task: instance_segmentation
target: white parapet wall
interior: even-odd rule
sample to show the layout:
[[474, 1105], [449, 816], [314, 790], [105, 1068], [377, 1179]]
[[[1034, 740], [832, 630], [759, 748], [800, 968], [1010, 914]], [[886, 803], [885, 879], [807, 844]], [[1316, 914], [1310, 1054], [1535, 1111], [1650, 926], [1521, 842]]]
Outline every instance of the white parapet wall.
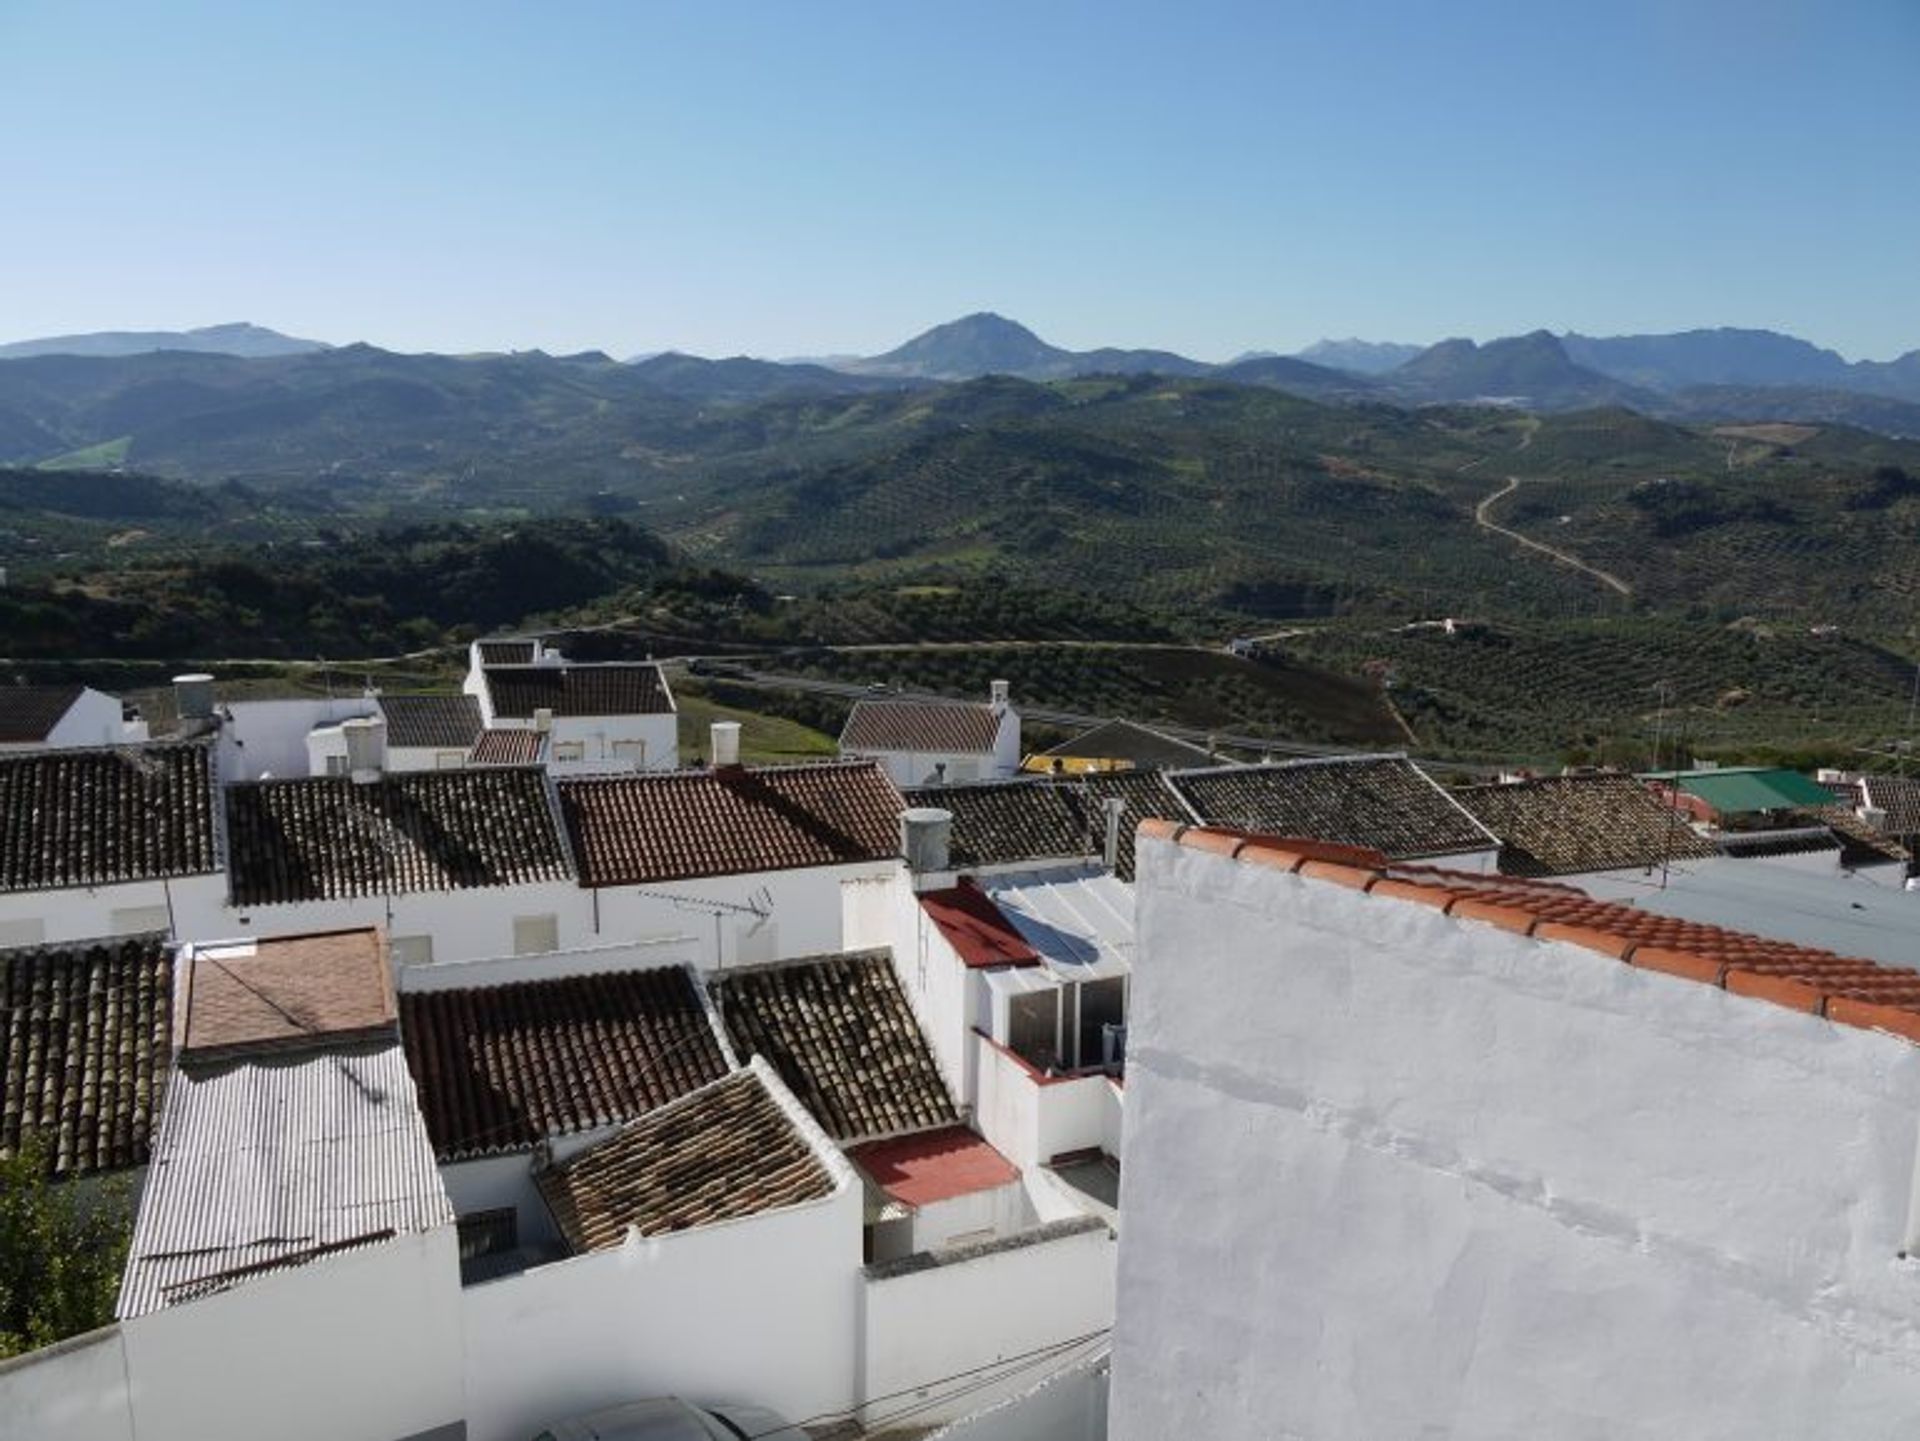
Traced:
[[1115, 1247], [1112, 1231], [1094, 1218], [1060, 1221], [977, 1246], [922, 1253], [866, 1267], [862, 1279], [861, 1422], [874, 1431], [922, 1427], [956, 1419], [1026, 1389], [1102, 1347], [1113, 1322]]
[[1920, 1263], [1908, 1259], [1920, 1101], [1920, 1049], [1910, 1043], [1403, 901], [1143, 837], [1140, 844], [1140, 937], [1129, 1042], [1119, 1326], [1113, 1354], [1113, 1441], [1309, 1437], [1910, 1438], [1920, 1411]]
[[0, 1436], [36, 1441], [133, 1441], [134, 1431], [123, 1338], [119, 1326], [112, 1325], [0, 1363]]
[[1067, 1076], [1044, 1076], [1009, 1050], [977, 1032], [971, 1037], [976, 1053], [977, 1095], [975, 1121], [983, 1136], [1023, 1170], [1043, 1165], [1064, 1154], [1100, 1150], [1118, 1159], [1121, 1130], [1121, 1088], [1108, 1075], [1097, 1073]]
[[525, 1441], [556, 1420], [656, 1394], [758, 1403], [795, 1420], [843, 1412], [852, 1406], [863, 1200], [860, 1186], [847, 1174], [832, 1196], [818, 1202], [623, 1245], [464, 1288], [468, 1441]]

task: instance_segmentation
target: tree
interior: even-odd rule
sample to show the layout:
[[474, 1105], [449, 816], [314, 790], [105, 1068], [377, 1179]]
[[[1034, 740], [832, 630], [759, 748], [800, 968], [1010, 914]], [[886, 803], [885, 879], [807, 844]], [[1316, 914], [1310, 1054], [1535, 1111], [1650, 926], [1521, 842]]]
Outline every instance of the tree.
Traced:
[[87, 1183], [51, 1181], [45, 1142], [36, 1135], [9, 1156], [0, 1157], [0, 1358], [32, 1350], [110, 1322], [129, 1240], [130, 1189], [123, 1177]]

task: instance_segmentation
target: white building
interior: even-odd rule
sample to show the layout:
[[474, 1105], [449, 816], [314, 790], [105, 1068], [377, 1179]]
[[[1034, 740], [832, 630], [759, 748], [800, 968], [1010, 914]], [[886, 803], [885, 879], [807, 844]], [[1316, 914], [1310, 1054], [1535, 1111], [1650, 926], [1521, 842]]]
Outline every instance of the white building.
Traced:
[[376, 924], [388, 930], [396, 965], [544, 952], [592, 943], [595, 937], [590, 899], [579, 887], [545, 771], [527, 768], [486, 768], [260, 781], [230, 785], [224, 795], [230, 893], [219, 906], [182, 918], [181, 935], [200, 938], [282, 935]]
[[1139, 840], [1140, 949], [1130, 1021], [1123, 1241], [1110, 1434], [1118, 1441], [1186, 1435], [1217, 1437], [1907, 1436], [1920, 1394], [1920, 1351], [1913, 1345], [1915, 1137], [1920, 1108], [1920, 983], [1911, 972], [1594, 900], [1563, 883], [1464, 877], [1423, 867], [1315, 858], [1315, 846], [1154, 824]]
[[661, 668], [656, 663], [575, 663], [538, 639], [474, 641], [464, 691], [475, 698], [488, 731], [534, 731], [544, 735], [544, 763], [558, 775], [673, 770], [679, 766], [676, 705]]
[[459, 768], [465, 765], [483, 730], [478, 702], [470, 695], [394, 695], [370, 694], [353, 717], [315, 726], [307, 735], [308, 775], [347, 775], [352, 768], [348, 732], [357, 725], [367, 735], [361, 744], [373, 747], [373, 764], [392, 772]]
[[156, 932], [179, 936], [195, 934], [192, 919], [218, 908], [225, 889], [216, 827], [217, 797], [211, 751], [203, 743], [98, 749], [62, 748], [0, 757], [0, 814], [7, 822], [0, 834], [0, 946], [19, 946]]
[[900, 795], [873, 762], [748, 767], [726, 762], [737, 742], [737, 728], [715, 726], [723, 762], [710, 769], [641, 776], [568, 778], [556, 786], [595, 935], [617, 940], [692, 933], [701, 938], [700, 964], [707, 969], [842, 949], [842, 889], [899, 873]]
[[112, 746], [142, 743], [148, 739], [148, 726], [118, 698], [77, 683], [64, 685], [0, 686], [0, 754], [56, 748]]
[[993, 681], [988, 702], [967, 702], [927, 697], [861, 699], [855, 703], [838, 741], [842, 757], [878, 760], [897, 786], [906, 787], [1010, 777], [1018, 772], [1021, 759], [1020, 714], [1010, 701], [1007, 681]]

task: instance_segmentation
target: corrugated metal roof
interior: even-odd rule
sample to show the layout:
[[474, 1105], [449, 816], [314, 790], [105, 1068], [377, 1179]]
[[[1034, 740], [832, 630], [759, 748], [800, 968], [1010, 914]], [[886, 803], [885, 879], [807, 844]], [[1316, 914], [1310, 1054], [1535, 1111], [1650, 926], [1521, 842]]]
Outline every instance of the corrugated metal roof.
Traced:
[[241, 1283], [257, 1275], [454, 1222], [418, 1108], [401, 1047], [390, 1044], [248, 1060], [206, 1075], [179, 1074], [170, 1085], [116, 1311], [123, 1320]]
[[1063, 874], [1057, 871], [1017, 876], [983, 878], [981, 884], [1002, 913], [1040, 957], [1049, 970], [1066, 980], [1085, 981], [1129, 973], [1136, 948], [1133, 887], [1102, 870]]
[[1831, 793], [1812, 780], [1792, 770], [1757, 768], [1730, 768], [1706, 771], [1654, 773], [1647, 778], [1674, 784], [1682, 791], [1703, 801], [1721, 815], [1830, 804]]

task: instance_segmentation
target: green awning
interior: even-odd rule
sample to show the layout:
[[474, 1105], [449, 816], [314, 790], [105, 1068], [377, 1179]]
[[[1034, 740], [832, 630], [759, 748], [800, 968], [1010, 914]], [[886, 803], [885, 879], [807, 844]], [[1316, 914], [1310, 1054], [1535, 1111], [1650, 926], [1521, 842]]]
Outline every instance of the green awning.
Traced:
[[1652, 773], [1642, 778], [1676, 785], [1681, 792], [1697, 798], [1722, 815], [1835, 804], [1835, 796], [1811, 779], [1789, 769], [1731, 768], [1714, 770]]

